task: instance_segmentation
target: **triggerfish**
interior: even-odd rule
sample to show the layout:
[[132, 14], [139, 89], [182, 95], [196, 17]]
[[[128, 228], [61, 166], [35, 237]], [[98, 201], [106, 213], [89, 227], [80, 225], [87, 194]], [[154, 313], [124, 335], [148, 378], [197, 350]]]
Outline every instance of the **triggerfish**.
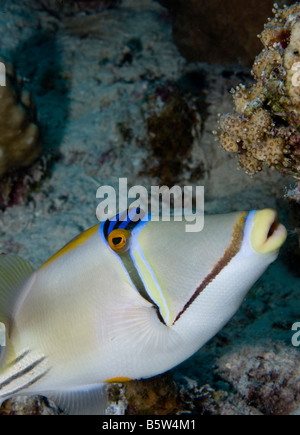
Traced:
[[272, 209], [205, 216], [203, 230], [197, 233], [185, 232], [185, 223], [174, 219], [169, 222], [153, 219], [138, 208], [132, 208], [108, 220], [98, 224], [76, 237], [38, 269], [34, 271], [29, 263], [16, 256], [0, 255], [0, 322], [5, 326], [6, 344], [2, 349], [0, 369], [0, 403], [15, 395], [42, 395], [52, 399], [66, 412], [77, 414], [105, 413], [105, 388], [107, 382], [120, 382], [151, 377], [169, 370], [191, 356], [219, 331], [236, 312], [249, 289], [275, 259], [287, 235], [285, 227], [278, 222], [277, 213]]

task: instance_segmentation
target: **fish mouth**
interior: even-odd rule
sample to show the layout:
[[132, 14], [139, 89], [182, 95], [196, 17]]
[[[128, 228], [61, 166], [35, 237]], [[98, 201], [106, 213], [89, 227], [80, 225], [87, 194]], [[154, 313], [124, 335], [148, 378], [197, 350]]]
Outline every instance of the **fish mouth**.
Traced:
[[277, 252], [282, 245], [285, 241], [287, 237], [287, 231], [285, 227], [280, 222], [279, 224], [278, 215], [276, 211], [272, 209], [265, 209], [256, 212], [254, 219], [251, 237], [252, 246], [255, 251], [262, 254], [267, 254]]

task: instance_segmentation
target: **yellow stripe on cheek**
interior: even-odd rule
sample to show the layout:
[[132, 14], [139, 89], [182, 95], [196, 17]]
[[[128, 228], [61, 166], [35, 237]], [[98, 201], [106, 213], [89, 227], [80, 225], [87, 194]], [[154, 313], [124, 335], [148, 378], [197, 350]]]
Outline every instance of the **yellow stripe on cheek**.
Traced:
[[74, 238], [55, 254], [40, 267], [40, 269], [45, 267], [47, 266], [58, 258], [70, 252], [78, 247], [84, 243], [89, 239], [98, 231], [100, 223], [91, 228], [85, 231]]
[[141, 249], [134, 249], [133, 253], [137, 268], [138, 268], [145, 284], [146, 290], [151, 299], [157, 304], [161, 315], [166, 325], [170, 326], [171, 313], [170, 312], [170, 307], [162, 290], [154, 272], [151, 268]]

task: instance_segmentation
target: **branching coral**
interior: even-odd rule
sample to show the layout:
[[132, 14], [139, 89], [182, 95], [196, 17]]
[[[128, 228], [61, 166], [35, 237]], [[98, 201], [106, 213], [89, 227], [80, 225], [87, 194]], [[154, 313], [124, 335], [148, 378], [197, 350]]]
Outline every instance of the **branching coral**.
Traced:
[[232, 91], [236, 113], [222, 116], [220, 120], [220, 126], [219, 139], [223, 148], [227, 151], [238, 154], [240, 166], [246, 170], [251, 175], [263, 170], [264, 164], [270, 167], [276, 168], [279, 172], [292, 175], [296, 180], [300, 180], [300, 84], [298, 76], [300, 69], [300, 3], [281, 9], [274, 5], [275, 18], [267, 23], [263, 32], [259, 36], [264, 46], [263, 50], [257, 57], [254, 63], [252, 72], [256, 82], [249, 90], [242, 84]]
[[9, 171], [25, 167], [33, 163], [41, 153], [41, 145], [39, 135], [39, 129], [37, 125], [34, 121], [34, 115], [31, 109], [31, 102], [28, 94], [24, 92], [19, 93], [14, 86], [14, 78], [11, 72], [7, 70], [6, 86], [0, 86], [0, 178]]

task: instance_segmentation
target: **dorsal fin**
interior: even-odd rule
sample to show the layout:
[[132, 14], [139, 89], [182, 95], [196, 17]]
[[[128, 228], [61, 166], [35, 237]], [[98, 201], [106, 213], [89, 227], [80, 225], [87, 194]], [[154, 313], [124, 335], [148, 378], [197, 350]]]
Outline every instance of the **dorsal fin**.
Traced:
[[3, 322], [7, 326], [11, 319], [14, 303], [17, 296], [22, 285], [25, 281], [32, 273], [34, 271], [30, 264], [22, 259], [21, 257], [14, 255], [5, 255], [1, 254], [0, 257], [0, 322]]

